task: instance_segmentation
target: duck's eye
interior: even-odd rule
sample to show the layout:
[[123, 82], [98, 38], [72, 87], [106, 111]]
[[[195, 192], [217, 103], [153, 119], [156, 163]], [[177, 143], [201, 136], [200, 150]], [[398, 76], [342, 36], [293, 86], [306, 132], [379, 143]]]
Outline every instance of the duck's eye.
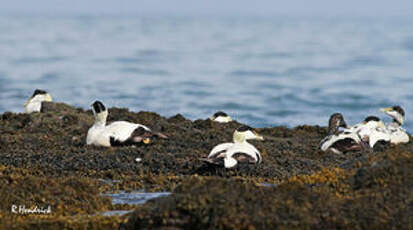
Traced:
[[142, 127], [138, 127], [140, 128], [135, 129], [134, 134], [140, 136], [140, 135], [144, 135], [146, 130]]

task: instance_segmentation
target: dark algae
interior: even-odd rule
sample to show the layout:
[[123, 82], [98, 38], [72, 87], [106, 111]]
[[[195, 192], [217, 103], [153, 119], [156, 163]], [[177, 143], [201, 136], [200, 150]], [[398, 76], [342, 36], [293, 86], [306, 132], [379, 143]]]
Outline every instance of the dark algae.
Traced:
[[[216, 123], [208, 119], [191, 121], [179, 114], [169, 118], [150, 112], [134, 112], [121, 108], [109, 108], [108, 122], [122, 120], [143, 124], [167, 135], [168, 139], [157, 139], [148, 145], [110, 148], [87, 146], [85, 142], [87, 131], [94, 121], [92, 111], [77, 108], [61, 103], [45, 102], [42, 106], [42, 113], [20, 114], [7, 112], [0, 115], [0, 229], [413, 229], [413, 172], [413, 144], [379, 147], [372, 151], [337, 154], [319, 151], [319, 142], [327, 133], [327, 127], [302, 125], [294, 128], [278, 127], [254, 129], [266, 140], [250, 142], [261, 152], [263, 160], [259, 165], [238, 165], [233, 169], [214, 167], [201, 161], [215, 145], [225, 142], [231, 142], [234, 130], [244, 125], [235, 121], [227, 123]], [[170, 196], [154, 199], [142, 205], [112, 204], [110, 198], [101, 195], [110, 192], [138, 190], [173, 192]], [[11, 212], [13, 205], [23, 205], [28, 208], [39, 207], [52, 209], [50, 214], [24, 214]], [[98, 214], [109, 210], [135, 210], [123, 216], [104, 216]]]

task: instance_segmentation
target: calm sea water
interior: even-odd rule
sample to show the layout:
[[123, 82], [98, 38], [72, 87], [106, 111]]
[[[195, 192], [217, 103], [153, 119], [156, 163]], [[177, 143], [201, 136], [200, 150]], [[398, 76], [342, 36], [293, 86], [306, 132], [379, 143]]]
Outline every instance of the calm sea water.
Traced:
[[170, 116], [179, 113], [192, 119], [206, 118], [218, 110], [224, 110], [237, 120], [257, 127], [281, 125], [294, 126], [301, 124], [315, 124], [326, 125], [329, 115], [334, 112], [342, 112], [349, 123], [356, 123], [369, 114], [381, 115], [378, 108], [398, 104], [405, 108], [407, 115], [407, 129], [413, 130], [413, 78], [413, 25], [411, 19], [383, 20], [368, 19], [312, 20], [277, 18], [268, 19], [236, 18], [227, 19], [108, 17], [14, 17], [0, 16], [0, 112], [9, 111], [22, 112], [24, 102], [36, 88], [47, 89], [56, 100], [87, 108], [94, 100], [99, 99], [109, 106], [127, 107], [134, 111], [147, 110]]

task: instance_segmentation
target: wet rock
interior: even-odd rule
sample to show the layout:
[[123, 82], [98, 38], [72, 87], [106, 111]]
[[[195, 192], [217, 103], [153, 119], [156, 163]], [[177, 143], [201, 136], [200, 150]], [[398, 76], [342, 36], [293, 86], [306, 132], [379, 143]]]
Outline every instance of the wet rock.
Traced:
[[[397, 161], [383, 162], [383, 167], [373, 166], [365, 169], [361, 169], [355, 174], [338, 169], [329, 170], [325, 169], [318, 173], [293, 177], [276, 186], [263, 186], [239, 180], [218, 178], [194, 178], [184, 182], [176, 188], [173, 196], [161, 198], [136, 209], [126, 224], [121, 225], [121, 229], [177, 228], [182, 229], [196, 228], [201, 229], [270, 229], [274, 228], [323, 229], [386, 229], [390, 228], [403, 229], [410, 229], [413, 225], [410, 218], [413, 208], [409, 202], [413, 197], [411, 191], [413, 184], [412, 174], [405, 169], [413, 165], [409, 162], [403, 166]], [[352, 190], [353, 176], [359, 185], [356, 190]], [[391, 170], [400, 166], [404, 169], [398, 172]]]
[[169, 122], [176, 123], [189, 122], [191, 121], [185, 118], [180, 114], [178, 114], [169, 118], [168, 119]]
[[77, 109], [69, 105], [63, 103], [51, 102], [42, 102], [41, 112], [44, 113], [50, 113], [54, 112], [54, 113], [75, 112]]

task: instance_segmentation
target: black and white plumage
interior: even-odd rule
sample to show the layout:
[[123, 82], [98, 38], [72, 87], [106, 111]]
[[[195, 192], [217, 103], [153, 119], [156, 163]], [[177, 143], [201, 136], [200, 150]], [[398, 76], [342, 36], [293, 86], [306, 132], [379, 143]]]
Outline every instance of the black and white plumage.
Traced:
[[44, 90], [36, 89], [32, 95], [27, 101], [25, 104], [24, 103], [26, 113], [39, 112], [41, 112], [42, 106], [42, 102], [51, 102], [52, 100], [52, 96]]
[[370, 134], [368, 132], [373, 128], [379, 126], [380, 119], [378, 117], [374, 116], [367, 116], [362, 122], [357, 124], [350, 127], [345, 128], [346, 131], [355, 132], [357, 133], [361, 131], [366, 134]]
[[353, 130], [356, 134], [357, 133], [364, 142], [369, 144], [370, 148], [374, 147], [376, 143], [380, 142], [385, 143], [389, 143], [390, 139], [390, 137], [383, 122], [377, 117], [375, 116], [368, 116], [361, 124], [357, 129]]
[[320, 143], [320, 150], [325, 151], [331, 150], [335, 153], [345, 153], [351, 151], [359, 151], [365, 149], [365, 144], [356, 133], [349, 131], [340, 131], [339, 128], [341, 127], [346, 128], [348, 127], [341, 113], [335, 113], [330, 116], [328, 130], [328, 134]]
[[99, 101], [95, 101], [92, 105], [92, 110], [94, 114], [95, 118], [94, 124], [88, 131], [86, 143], [89, 145], [104, 146], [104, 147], [117, 146], [125, 146], [134, 145], [147, 144], [151, 143], [153, 137], [167, 138], [164, 134], [152, 132], [149, 128], [143, 125], [129, 122], [125, 121], [119, 121], [113, 122], [108, 125], [106, 123], [108, 112], [103, 103]]
[[239, 163], [248, 163], [253, 164], [260, 163], [262, 160], [261, 154], [254, 146], [247, 142], [247, 140], [255, 139], [259, 140], [263, 140], [264, 138], [256, 133], [253, 129], [247, 126], [243, 126], [234, 131], [233, 138], [233, 143], [226, 143], [220, 144], [214, 147], [211, 151], [206, 159], [200, 159], [206, 162], [217, 165], [222, 165], [226, 168], [231, 168], [235, 166]]
[[211, 118], [210, 116], [210, 120], [221, 123], [227, 123], [232, 121], [232, 119], [229, 115], [224, 112], [220, 111], [216, 112]]
[[386, 125], [386, 129], [388, 133], [390, 136], [390, 142], [394, 144], [404, 143], [408, 143], [410, 139], [405, 129], [401, 128], [404, 123], [405, 119], [405, 113], [403, 109], [399, 106], [395, 106], [386, 108], [382, 108], [381, 111], [393, 118], [393, 121], [389, 123]]

